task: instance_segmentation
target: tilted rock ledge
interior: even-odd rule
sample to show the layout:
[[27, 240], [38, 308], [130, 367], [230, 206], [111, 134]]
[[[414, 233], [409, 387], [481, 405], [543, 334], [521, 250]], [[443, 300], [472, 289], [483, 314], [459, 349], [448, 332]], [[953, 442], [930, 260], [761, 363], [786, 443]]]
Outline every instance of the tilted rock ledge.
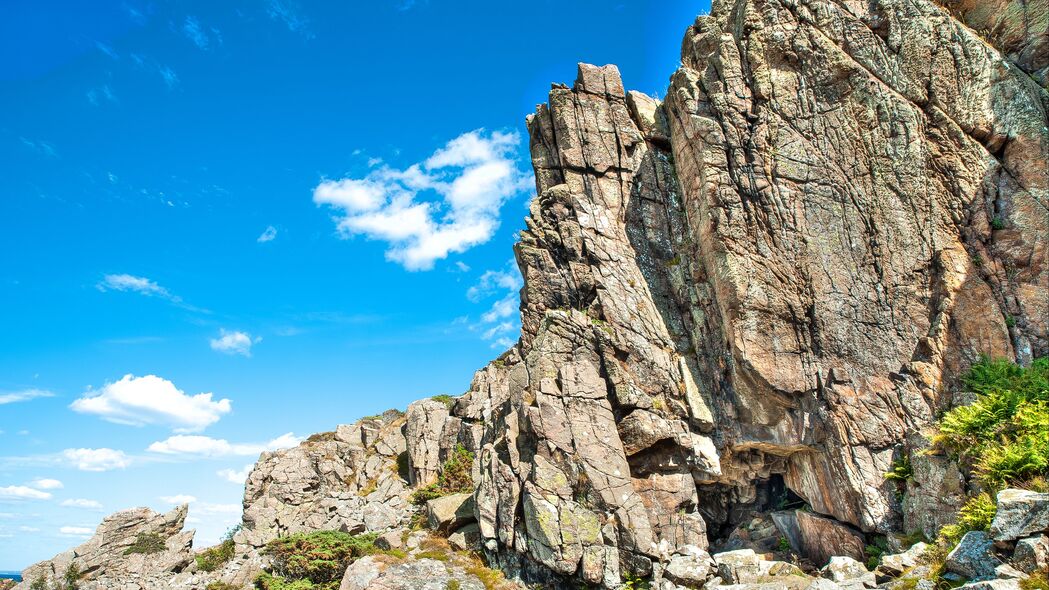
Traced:
[[[87, 574], [81, 588], [202, 588], [213, 579], [246, 586], [266, 564], [258, 549], [277, 536], [308, 530], [395, 531], [412, 519], [411, 491], [434, 482], [459, 444], [474, 454], [471, 543], [507, 575], [551, 587], [619, 587], [626, 575], [650, 578], [658, 589], [701, 585], [711, 579], [745, 586], [782, 574], [773, 587], [862, 587], [874, 582], [858, 562], [871, 535], [922, 531], [929, 537], [953, 518], [968, 492], [959, 470], [943, 457], [915, 455], [914, 475], [903, 495], [883, 475], [901, 454], [924, 444], [922, 434], [937, 412], [953, 405], [960, 375], [983, 354], [1026, 363], [1049, 352], [1049, 132], [1047, 128], [1049, 47], [1045, 1], [996, 0], [979, 10], [970, 2], [916, 0], [722, 0], [688, 28], [665, 101], [625, 90], [616, 67], [581, 65], [573, 88], [556, 85], [528, 122], [538, 192], [515, 252], [525, 283], [521, 293], [522, 336], [517, 344], [475, 375], [471, 389], [451, 404], [428, 400], [312, 438], [295, 449], [263, 454], [248, 480], [235, 559], [214, 573], [196, 571], [186, 534], [172, 528], [163, 558], [141, 563], [119, 556], [110, 531], [157, 521], [181, 525], [184, 509], [162, 517], [141, 511], [110, 516], [87, 544], [27, 570], [23, 590], [40, 573], [57, 574], [72, 560]], [[817, 583], [797, 568], [761, 556], [780, 535], [826, 574]], [[775, 510], [796, 501], [812, 511]]]

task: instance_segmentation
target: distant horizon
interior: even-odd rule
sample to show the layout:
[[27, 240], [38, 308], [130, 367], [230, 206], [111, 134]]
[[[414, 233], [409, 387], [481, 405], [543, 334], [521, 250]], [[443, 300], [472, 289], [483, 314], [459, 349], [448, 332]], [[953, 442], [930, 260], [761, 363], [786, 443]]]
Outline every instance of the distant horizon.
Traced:
[[[433, 394], [463, 394], [477, 371], [519, 337], [518, 291], [523, 285], [511, 252], [535, 192], [525, 119], [556, 83], [573, 83], [577, 62], [618, 65], [626, 87], [662, 97], [679, 62], [682, 34], [710, 2], [542, 2], [494, 7], [481, 1], [388, 0], [362, 5], [255, 0], [228, 3], [109, 0], [88, 5], [68, 0], [15, 0], [0, 7], [0, 52], [0, 106], [8, 115], [0, 132], [0, 248], [13, 253], [0, 270], [0, 565], [14, 573], [86, 541], [106, 514], [143, 505], [162, 513], [186, 501], [197, 548], [214, 544], [240, 517], [244, 480], [260, 452], [296, 446], [305, 437]], [[570, 27], [514, 27], [521, 22], [572, 23]], [[631, 32], [646, 41], [636, 45], [609, 31]]]

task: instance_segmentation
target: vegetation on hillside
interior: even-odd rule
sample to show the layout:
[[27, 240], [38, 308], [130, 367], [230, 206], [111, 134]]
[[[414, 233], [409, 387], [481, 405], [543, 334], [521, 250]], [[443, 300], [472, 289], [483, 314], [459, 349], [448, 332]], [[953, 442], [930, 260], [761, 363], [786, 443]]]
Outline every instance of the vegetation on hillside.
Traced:
[[[1046, 488], [1045, 478], [1049, 473], [1049, 358], [1036, 359], [1029, 367], [1022, 367], [1008, 361], [985, 359], [974, 365], [963, 378], [967, 390], [977, 395], [971, 404], [956, 407], [945, 413], [936, 423], [936, 432], [932, 439], [933, 449], [945, 451], [958, 460], [960, 466], [968, 472], [983, 490], [969, 499], [960, 510], [956, 522], [941, 529], [935, 542], [926, 555], [926, 560], [942, 574], [943, 560], [967, 532], [988, 530], [996, 512], [996, 493], [1007, 487], [1020, 487], [1042, 491]], [[909, 477], [908, 469], [893, 469], [894, 474]]]
[[164, 539], [160, 534], [153, 532], [148, 533], [139, 533], [134, 542], [124, 551], [124, 555], [139, 554], [151, 554], [163, 552], [166, 548], [166, 544]]
[[1007, 361], [984, 360], [974, 365], [964, 378], [965, 387], [978, 395], [974, 403], [949, 410], [939, 421], [933, 444], [956, 455], [964, 466], [971, 466], [973, 475], [987, 491], [996, 491], [1010, 485], [1021, 485], [1045, 476], [1049, 467], [1049, 357], [1034, 360], [1030, 367], [1022, 367]]
[[354, 535], [337, 531], [320, 531], [308, 533], [301, 533], [277, 539], [267, 544], [263, 553], [272, 557], [271, 571], [259, 575], [255, 583], [258, 590], [336, 590], [347, 567], [360, 557], [376, 552], [374, 541], [377, 536], [373, 533]]
[[441, 471], [436, 482], [418, 489], [413, 493], [411, 500], [414, 504], [421, 505], [430, 500], [452, 494], [474, 490], [471, 470], [474, 457], [463, 445], [458, 445], [450, 457], [443, 463]]
[[240, 530], [240, 525], [228, 530], [218, 545], [204, 550], [197, 554], [195, 558], [199, 569], [206, 572], [212, 572], [218, 569], [228, 562], [234, 557], [235, 549], [235, 544], [232, 537]]

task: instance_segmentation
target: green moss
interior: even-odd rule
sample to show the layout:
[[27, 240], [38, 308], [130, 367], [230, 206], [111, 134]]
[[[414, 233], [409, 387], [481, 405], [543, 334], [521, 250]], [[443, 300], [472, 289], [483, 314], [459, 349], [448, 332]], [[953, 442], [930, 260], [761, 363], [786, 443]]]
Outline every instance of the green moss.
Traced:
[[429, 485], [417, 489], [412, 495], [411, 500], [414, 504], [421, 505], [430, 500], [452, 494], [473, 491], [472, 468], [474, 455], [462, 445], [458, 445], [452, 454], [443, 464], [437, 481]]
[[378, 535], [371, 533], [353, 535], [337, 531], [320, 531], [309, 533], [301, 533], [274, 540], [267, 544], [262, 553], [272, 557], [271, 571], [260, 575], [256, 580], [256, 587], [262, 590], [305, 590], [315, 588], [319, 590], [336, 590], [346, 568], [359, 557], [377, 552], [373, 542]]
[[459, 582], [454, 580], [449, 580], [445, 585], [446, 590], [460, 590], [461, 586]]
[[139, 533], [136, 538], [135, 542], [124, 551], [124, 555], [139, 554], [153, 554], [162, 552], [166, 550], [165, 540], [158, 533]]
[[210, 583], [206, 585], [205, 590], [240, 590], [242, 589], [238, 586], [221, 581], [216, 581]]

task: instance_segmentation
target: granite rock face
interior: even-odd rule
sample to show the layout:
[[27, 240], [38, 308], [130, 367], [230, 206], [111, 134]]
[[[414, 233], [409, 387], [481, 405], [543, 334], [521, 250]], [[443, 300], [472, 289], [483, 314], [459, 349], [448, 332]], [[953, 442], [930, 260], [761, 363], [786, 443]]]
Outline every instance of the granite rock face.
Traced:
[[[625, 89], [616, 67], [580, 64], [574, 86], [555, 85], [527, 122], [537, 191], [514, 253], [522, 275], [520, 341], [476, 374], [468, 392], [456, 399], [423, 399], [406, 409], [313, 437], [294, 449], [264, 454], [246, 483], [244, 529], [235, 539], [244, 563], [257, 564], [258, 549], [275, 536], [318, 529], [388, 532], [404, 526], [416, 510], [408, 501], [412, 490], [438, 481], [459, 446], [473, 454], [472, 516], [460, 513], [468, 498], [434, 504], [430, 513], [443, 532], [474, 546], [508, 575], [547, 587], [619, 587], [627, 576], [647, 577], [655, 589], [702, 583], [800, 589], [868, 586], [864, 542], [873, 535], [919, 531], [931, 536], [954, 515], [968, 493], [963, 475], [948, 459], [922, 454], [924, 429], [952, 400], [961, 374], [983, 354], [1024, 363], [1049, 353], [1049, 145], [1045, 0], [942, 0], [719, 0], [684, 33], [681, 62], [663, 102]], [[399, 587], [400, 579], [443, 576], [440, 564], [396, 564], [370, 558], [351, 567], [343, 586]], [[747, 548], [707, 555], [712, 544], [768, 542], [775, 527], [817, 567], [832, 563], [820, 580]], [[905, 485], [886, 480], [884, 473], [906, 456], [915, 473]], [[1035, 534], [1020, 516], [1006, 537]], [[744, 528], [755, 521], [769, 524], [750, 536]]]
[[[165, 514], [158, 514], [146, 508], [142, 508], [118, 512], [104, 519], [90, 539], [82, 544], [51, 559], [31, 566], [23, 572], [23, 582], [14, 588], [27, 590], [41, 579], [48, 585], [62, 583], [68, 571], [78, 571], [82, 577], [80, 587], [85, 590], [136, 588], [156, 589], [165, 588], [171, 579], [193, 562], [192, 540], [194, 531], [182, 531], [189, 506], [183, 505]], [[148, 553], [136, 551], [136, 543], [142, 544], [143, 540], [151, 541], [152, 546]]]
[[340, 530], [353, 533], [388, 530], [406, 522], [410, 514], [407, 498], [410, 492], [406, 474], [400, 473], [398, 457], [407, 452], [404, 432], [405, 418], [398, 412], [388, 412], [382, 416], [340, 426], [336, 431], [314, 435], [294, 448], [263, 454], [248, 477], [244, 499], [244, 527], [237, 541], [258, 547], [279, 536], [314, 530]]

